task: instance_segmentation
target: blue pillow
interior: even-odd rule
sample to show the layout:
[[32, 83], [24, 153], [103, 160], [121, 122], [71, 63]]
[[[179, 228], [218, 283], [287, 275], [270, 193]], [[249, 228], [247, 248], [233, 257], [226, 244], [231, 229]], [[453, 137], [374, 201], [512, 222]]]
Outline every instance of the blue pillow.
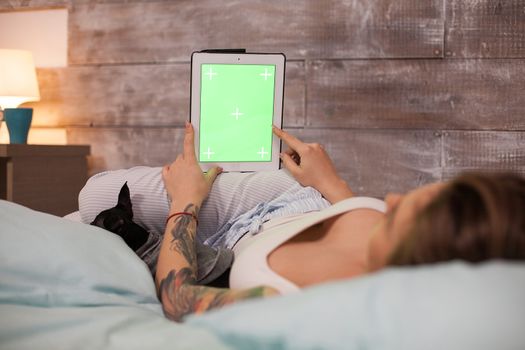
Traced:
[[120, 237], [100, 228], [37, 212], [16, 204], [0, 200], [0, 349], [75, 349], [80, 348], [103, 349], [165, 349], [175, 347], [209, 349], [227, 349], [215, 335], [200, 329], [171, 322], [164, 317], [156, 293], [153, 279], [147, 267], [124, 242]]
[[13, 303], [43, 307], [52, 307], [73, 305], [84, 306], [107, 304], [116, 305], [126, 305], [132, 303], [159, 313], [160, 310], [152, 277], [147, 267], [123, 241], [119, 236], [94, 226], [73, 222], [47, 214], [36, 212], [24, 207], [4, 201], [0, 201], [1, 242], [0, 249], [0, 303]]
[[192, 316], [187, 322], [192, 325], [206, 328], [219, 335], [226, 343], [238, 349], [401, 349], [406, 350], [437, 349], [480, 350], [525, 349], [525, 264], [515, 264], [499, 262], [477, 265], [471, 265], [459, 262], [453, 262], [439, 265], [414, 268], [394, 269], [355, 279], [322, 285], [307, 289], [301, 293], [260, 301], [251, 301], [199, 316]]

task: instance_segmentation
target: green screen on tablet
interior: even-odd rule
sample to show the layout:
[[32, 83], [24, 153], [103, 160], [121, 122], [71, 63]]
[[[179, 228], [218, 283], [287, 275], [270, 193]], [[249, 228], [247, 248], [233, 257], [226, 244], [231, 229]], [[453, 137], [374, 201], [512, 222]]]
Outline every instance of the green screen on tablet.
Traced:
[[199, 162], [271, 162], [272, 150], [272, 127], [274, 108], [275, 78], [275, 65], [241, 64], [201, 64], [201, 73], [200, 116], [199, 139]]

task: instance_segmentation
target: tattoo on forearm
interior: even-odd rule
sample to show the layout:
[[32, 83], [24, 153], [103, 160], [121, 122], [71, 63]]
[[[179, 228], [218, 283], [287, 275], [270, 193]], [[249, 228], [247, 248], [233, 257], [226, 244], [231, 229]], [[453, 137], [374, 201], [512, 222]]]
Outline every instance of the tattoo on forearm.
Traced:
[[180, 322], [184, 316], [193, 313], [201, 313], [213, 308], [221, 307], [239, 300], [267, 296], [277, 294], [275, 291], [267, 287], [258, 287], [250, 289], [238, 291], [233, 290], [194, 285], [196, 282], [189, 268], [184, 268], [179, 271], [171, 270], [166, 277], [160, 282], [159, 291], [159, 296], [162, 303], [165, 316], [173, 320]]
[[[175, 250], [181, 254], [187, 261], [196, 277], [197, 271], [197, 265], [194, 238], [196, 227], [195, 222], [192, 217], [185, 215], [180, 215], [177, 219], [176, 223], [171, 232], [172, 238], [170, 246], [170, 250]], [[198, 215], [199, 207], [191, 203], [184, 208], [184, 212], [192, 212], [196, 215]]]
[[[194, 237], [196, 230], [196, 224], [192, 217], [186, 215], [182, 215], [177, 218], [171, 233], [172, 237], [169, 249], [177, 252], [186, 260], [189, 265], [178, 270], [172, 269], [160, 282], [158, 291], [165, 315], [175, 321], [181, 321], [185, 315], [193, 313], [201, 313], [207, 310], [225, 305], [239, 300], [277, 294], [271, 287], [258, 287], [250, 289], [237, 291], [196, 285], [197, 273], [197, 261], [194, 242]], [[197, 216], [199, 207], [189, 203], [183, 211], [192, 212]]]

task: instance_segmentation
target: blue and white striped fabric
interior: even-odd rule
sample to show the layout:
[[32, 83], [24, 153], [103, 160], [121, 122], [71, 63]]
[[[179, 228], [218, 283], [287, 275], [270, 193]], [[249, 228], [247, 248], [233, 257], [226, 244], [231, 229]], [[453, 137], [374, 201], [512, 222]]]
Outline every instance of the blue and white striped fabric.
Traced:
[[254, 235], [258, 233], [264, 222], [273, 219], [320, 210], [330, 206], [330, 203], [324, 199], [318, 191], [310, 187], [300, 187], [300, 185], [293, 187], [275, 199], [268, 202], [259, 203], [256, 207], [243, 214], [238, 217], [232, 219], [224, 225], [214, 234], [206, 239], [203, 243], [215, 247], [222, 247], [231, 248], [246, 234]]
[[[197, 240], [214, 247], [231, 247], [247, 232], [255, 233], [263, 222], [270, 219], [322, 209], [330, 205], [315, 189], [302, 187], [286, 170], [250, 173], [224, 173], [218, 176], [213, 185], [211, 193], [203, 204], [199, 214], [199, 223], [197, 233]], [[126, 181], [130, 189], [135, 221], [147, 230], [163, 234], [170, 203], [162, 180], [161, 167], [150, 167], [140, 166], [127, 169], [108, 171], [97, 174], [89, 179], [79, 195], [79, 209], [82, 222], [90, 224], [98, 213], [116, 205], [119, 191]]]

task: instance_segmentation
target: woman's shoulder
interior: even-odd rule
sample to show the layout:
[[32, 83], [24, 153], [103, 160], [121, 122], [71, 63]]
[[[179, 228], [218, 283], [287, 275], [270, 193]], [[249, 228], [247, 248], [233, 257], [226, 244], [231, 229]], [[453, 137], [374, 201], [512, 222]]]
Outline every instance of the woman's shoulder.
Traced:
[[386, 212], [386, 203], [382, 200], [373, 197], [359, 196], [355, 196], [343, 200], [336, 203], [327, 208], [325, 208], [319, 212], [328, 215], [335, 213], [341, 213], [354, 210], [361, 209], [370, 209], [378, 211], [383, 213]]

